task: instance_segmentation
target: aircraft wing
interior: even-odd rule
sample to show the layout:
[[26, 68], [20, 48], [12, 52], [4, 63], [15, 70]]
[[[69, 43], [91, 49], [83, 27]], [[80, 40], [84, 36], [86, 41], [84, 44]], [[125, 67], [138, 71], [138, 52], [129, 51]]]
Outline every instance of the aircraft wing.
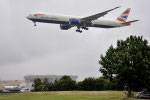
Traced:
[[105, 15], [109, 12], [118, 8], [121, 8], [119, 7], [115, 7], [115, 8], [102, 12], [97, 14], [86, 17], [85, 18], [81, 18], [81, 21], [91, 22], [92, 21], [104, 16]]

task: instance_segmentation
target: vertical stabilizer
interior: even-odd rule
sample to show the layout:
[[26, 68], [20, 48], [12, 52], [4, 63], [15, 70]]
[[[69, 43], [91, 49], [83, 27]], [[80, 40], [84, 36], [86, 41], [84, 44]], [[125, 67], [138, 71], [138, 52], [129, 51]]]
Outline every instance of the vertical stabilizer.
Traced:
[[117, 19], [118, 21], [122, 22], [126, 22], [127, 19], [130, 12], [130, 9], [132, 8], [129, 8], [121, 14]]

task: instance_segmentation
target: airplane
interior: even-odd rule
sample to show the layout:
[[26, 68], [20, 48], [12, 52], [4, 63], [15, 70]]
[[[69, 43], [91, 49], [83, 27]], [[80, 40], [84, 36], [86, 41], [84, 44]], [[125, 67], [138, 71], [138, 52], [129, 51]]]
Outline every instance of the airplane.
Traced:
[[73, 27], [77, 27], [77, 28], [76, 32], [80, 32], [81, 34], [82, 30], [80, 29], [88, 30], [88, 27], [92, 27], [105, 28], [114, 28], [119, 27], [128, 26], [132, 23], [140, 20], [125, 21], [127, 20], [127, 19], [131, 8], [129, 8], [122, 13], [117, 19], [112, 21], [110, 20], [103, 20], [97, 19], [101, 17], [102, 17], [107, 14], [107, 13], [119, 8], [121, 7], [116, 7], [114, 8], [100, 13], [85, 17], [81, 17], [65, 15], [51, 14], [45, 14], [41, 13], [31, 14], [28, 15], [27, 18], [28, 19], [34, 22], [34, 26], [36, 26], [36, 22], [48, 23], [59, 24], [60, 24], [60, 29], [65, 30], [67, 30]]

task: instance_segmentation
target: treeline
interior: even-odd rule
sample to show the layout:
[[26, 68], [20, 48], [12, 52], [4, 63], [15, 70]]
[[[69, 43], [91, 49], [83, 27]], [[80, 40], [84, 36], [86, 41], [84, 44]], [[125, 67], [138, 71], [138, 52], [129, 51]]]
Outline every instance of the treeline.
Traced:
[[124, 89], [122, 85], [117, 83], [118, 82], [113, 81], [115, 82], [110, 82], [109, 80], [102, 77], [98, 78], [91, 78], [93, 77], [86, 78], [82, 81], [81, 82], [77, 82], [73, 80], [68, 76], [64, 75], [66, 76], [64, 76], [59, 80], [55, 80], [55, 82], [54, 83], [50, 82], [49, 83], [47, 78], [46, 78], [42, 80], [39, 78], [38, 78], [34, 80], [34, 85], [33, 83], [34, 90], [32, 91], [64, 91], [77, 90], [92, 91], [108, 90], [122, 90]]

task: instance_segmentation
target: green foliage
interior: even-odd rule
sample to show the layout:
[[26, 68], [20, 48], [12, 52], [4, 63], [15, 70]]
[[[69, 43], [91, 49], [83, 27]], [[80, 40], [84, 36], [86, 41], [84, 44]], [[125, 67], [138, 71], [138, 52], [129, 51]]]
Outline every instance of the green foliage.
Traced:
[[53, 83], [49, 82], [48, 83], [48, 79], [46, 77], [43, 81], [39, 78], [35, 79], [34, 80], [34, 85], [33, 83], [34, 91], [52, 91], [53, 89]]
[[38, 79], [34, 79], [34, 85], [33, 83], [34, 91], [41, 91], [42, 89], [42, 85], [41, 87], [42, 83], [40, 78], [36, 78]]
[[80, 82], [77, 84], [78, 90], [95, 91], [106, 90], [116, 90], [117, 88], [117, 86], [115, 82], [113, 82], [113, 83], [109, 81], [109, 80], [102, 77], [98, 78], [94, 78], [90, 77], [91, 78], [86, 78], [81, 82]]
[[47, 86], [48, 87], [48, 91], [53, 91], [54, 89], [54, 83], [50, 82], [49, 83]]
[[41, 85], [42, 89], [42, 91], [48, 91], [49, 87], [49, 83], [47, 78], [45, 78], [42, 83]]
[[71, 80], [71, 78], [69, 76], [66, 75], [62, 76], [63, 77], [59, 80]]
[[35, 79], [34, 81], [33, 88], [34, 86], [34, 91], [64, 91], [75, 90], [76, 88], [76, 82], [72, 80], [69, 76], [64, 76], [59, 80], [57, 81], [56, 79], [54, 83], [48, 81], [48, 79], [46, 78], [43, 80], [42, 80], [39, 78]]
[[110, 79], [111, 81], [116, 80], [117, 80], [118, 83], [124, 83], [123, 85], [128, 87], [129, 92], [130, 91], [134, 89], [136, 88], [134, 87], [138, 87], [138, 89], [143, 88], [148, 88], [150, 79], [150, 46], [148, 46], [148, 44], [147, 40], [143, 40], [143, 37], [139, 36], [138, 37], [134, 36], [130, 36], [125, 40], [119, 40], [117, 41], [117, 45], [118, 46], [114, 47], [111, 45], [107, 51], [105, 56], [101, 55], [101, 59], [99, 63], [102, 65], [100, 69], [100, 73], [101, 71], [105, 77]]
[[54, 88], [54, 90], [59, 91], [64, 91], [75, 90], [76, 88], [76, 82], [72, 80], [69, 76], [63, 76], [59, 81], [55, 81]]
[[90, 77], [91, 78], [86, 78], [81, 82], [78, 83], [78, 85], [79, 89], [84, 90], [90, 90], [88, 91], [94, 90], [95, 86], [95, 79]]
[[77, 90], [93, 91], [108, 90], [117, 90], [117, 89], [121, 90], [122, 89], [118, 88], [119, 85], [115, 82], [117, 81], [111, 82], [109, 80], [102, 77], [98, 78], [91, 78], [93, 77], [85, 78], [83, 81], [76, 83], [76, 81], [74, 81], [68, 76], [64, 76], [59, 80], [55, 80], [55, 81], [53, 84], [52, 82], [48, 82], [48, 79], [46, 78], [43, 80], [39, 79], [39, 78], [34, 80], [34, 84], [33, 84], [35, 91], [62, 91]]

